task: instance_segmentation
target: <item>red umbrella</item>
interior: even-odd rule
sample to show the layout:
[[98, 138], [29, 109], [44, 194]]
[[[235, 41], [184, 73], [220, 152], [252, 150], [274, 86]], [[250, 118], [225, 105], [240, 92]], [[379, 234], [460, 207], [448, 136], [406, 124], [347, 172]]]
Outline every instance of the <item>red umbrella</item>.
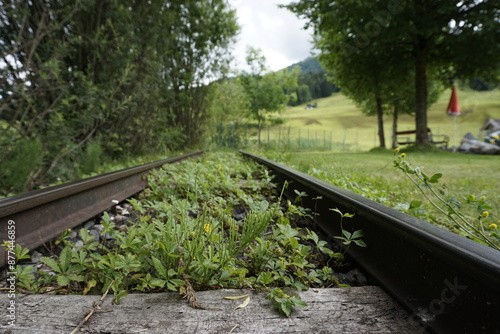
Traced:
[[452, 92], [449, 104], [447, 110], [447, 114], [453, 116], [457, 116], [461, 114], [456, 91], [455, 87], [453, 87], [452, 90]]
[[453, 118], [453, 133], [452, 144], [455, 144], [456, 140], [456, 116], [458, 116], [461, 114], [456, 91], [455, 87], [453, 87], [451, 96], [449, 104], [447, 110], [447, 114], [451, 116], [455, 116]]

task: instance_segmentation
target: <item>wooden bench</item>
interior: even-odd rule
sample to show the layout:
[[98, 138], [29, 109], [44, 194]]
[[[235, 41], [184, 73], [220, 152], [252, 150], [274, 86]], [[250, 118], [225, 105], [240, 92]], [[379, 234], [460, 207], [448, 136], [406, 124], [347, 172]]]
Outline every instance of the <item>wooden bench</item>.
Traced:
[[[416, 134], [416, 130], [407, 130], [405, 131], [400, 131], [396, 132], [397, 144], [400, 145], [408, 145], [415, 144], [416, 140], [415, 136], [412, 138], [408, 135], [414, 135]], [[443, 145], [441, 146], [447, 147], [449, 143], [449, 136], [447, 135], [433, 135], [431, 130], [429, 127], [427, 130], [427, 134], [429, 138], [429, 142], [436, 145], [441, 144]], [[404, 138], [398, 138], [399, 136], [403, 136], [406, 135], [406, 137]]]

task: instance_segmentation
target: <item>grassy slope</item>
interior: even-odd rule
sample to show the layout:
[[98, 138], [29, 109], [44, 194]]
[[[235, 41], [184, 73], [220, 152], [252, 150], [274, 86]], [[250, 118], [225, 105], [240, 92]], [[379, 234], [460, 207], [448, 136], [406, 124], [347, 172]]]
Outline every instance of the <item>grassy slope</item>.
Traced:
[[[282, 115], [285, 122], [282, 126], [281, 132], [284, 127], [287, 134], [289, 126], [292, 139], [297, 137], [300, 129], [300, 136], [313, 138], [315, 136], [322, 139], [325, 135], [328, 139], [331, 135], [333, 142], [341, 142], [345, 139], [347, 143], [353, 144], [356, 150], [367, 150], [379, 144], [376, 135], [376, 120], [374, 116], [366, 116], [345, 96], [339, 93], [330, 97], [316, 100], [318, 108], [310, 110], [306, 110], [303, 105], [287, 109]], [[500, 118], [500, 89], [488, 92], [478, 92], [470, 90], [462, 90], [458, 92], [459, 101], [463, 114], [456, 119], [456, 136], [453, 142], [453, 118], [445, 114], [451, 92], [445, 91], [437, 102], [428, 111], [428, 123], [434, 134], [448, 134], [451, 139], [450, 145], [459, 145], [460, 140], [466, 132], [470, 132], [476, 136], [479, 136], [479, 129], [489, 117]], [[413, 116], [405, 115], [400, 117], [398, 124], [399, 130], [409, 130], [415, 128]], [[385, 116], [385, 124], [386, 144], [390, 147], [390, 133], [392, 125], [392, 116]], [[271, 138], [277, 136], [278, 127], [271, 129]], [[262, 138], [265, 138], [265, 131]]]

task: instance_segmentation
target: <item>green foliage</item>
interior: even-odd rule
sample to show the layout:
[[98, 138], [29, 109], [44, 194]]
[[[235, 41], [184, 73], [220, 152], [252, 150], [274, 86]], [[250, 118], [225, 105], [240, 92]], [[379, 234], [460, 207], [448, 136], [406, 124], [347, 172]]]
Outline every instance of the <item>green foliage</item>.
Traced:
[[209, 103], [211, 88], [206, 83], [226, 73], [229, 60], [227, 51], [238, 30], [235, 13], [225, 0], [205, 1], [151, 1], [129, 4], [116, 0], [70, 0], [62, 4], [55, 0], [37, 0], [1, 5], [2, 28], [0, 32], [1, 56], [0, 77], [5, 78], [0, 85], [0, 146], [2, 167], [2, 192], [14, 186], [16, 192], [33, 189], [38, 185], [95, 172], [100, 157], [117, 158], [132, 155], [162, 152], [197, 145], [204, 139], [205, 129], [209, 119]]
[[316, 58], [309, 58], [301, 62], [292, 65], [286, 68], [290, 70], [296, 67], [300, 67], [301, 70], [298, 79], [298, 86], [295, 90], [298, 99], [289, 101], [288, 105], [293, 106], [303, 104], [315, 99], [331, 96], [332, 93], [340, 91], [339, 89], [327, 79], [327, 73]]
[[3, 139], [0, 137], [1, 146], [6, 147], [6, 149], [0, 151], [0, 194], [7, 195], [10, 193], [16, 193], [25, 191], [30, 188], [38, 170], [41, 166], [43, 155], [42, 143], [38, 140], [25, 138], [16, 143], [10, 138]]
[[86, 149], [82, 153], [80, 156], [79, 169], [82, 174], [87, 175], [97, 171], [97, 170], [101, 164], [101, 157], [103, 153], [100, 142], [97, 140], [90, 142], [86, 145]]
[[212, 142], [216, 143], [218, 147], [229, 147], [233, 148], [242, 147], [244, 143], [248, 128], [248, 120], [246, 117], [248, 113], [248, 100], [239, 78], [229, 80], [222, 80], [213, 84], [214, 88], [213, 95], [211, 102], [210, 112], [213, 118], [211, 124], [212, 128], [217, 128], [216, 132], [212, 138]]
[[467, 216], [462, 210], [462, 202], [450, 193], [445, 185], [439, 187], [440, 180], [444, 174], [437, 173], [430, 176], [423, 172], [421, 167], [412, 167], [410, 163], [405, 160], [407, 154], [403, 153], [399, 154], [399, 148], [395, 152], [396, 158], [394, 161], [394, 166], [405, 174], [419, 190], [426, 199], [448, 219], [452, 228], [456, 229], [460, 234], [487, 245], [495, 249], [500, 250], [500, 241], [496, 233], [496, 225], [487, 219], [490, 215], [489, 210], [493, 208], [485, 203], [485, 197], [478, 200], [474, 195], [470, 195], [465, 198], [465, 203], [475, 208], [475, 214], [472, 216]]
[[[499, 207], [500, 199], [497, 191], [496, 182], [492, 182], [492, 178], [496, 177], [492, 172], [497, 166], [496, 156], [486, 156], [459, 154], [441, 151], [421, 152], [416, 151], [410, 156], [426, 166], [418, 168], [405, 166], [411, 171], [415, 168], [427, 176], [422, 176], [423, 180], [419, 180], [415, 175], [409, 174], [411, 180], [417, 182], [418, 187], [408, 186], [408, 176], [395, 170], [390, 171], [392, 163], [392, 150], [372, 153], [320, 153], [316, 152], [300, 153], [274, 153], [268, 157], [323, 180], [373, 200], [461, 235], [479, 241], [467, 231], [474, 232], [472, 228], [460, 223], [461, 219], [455, 214], [450, 214], [460, 224], [466, 226], [466, 230], [462, 230], [459, 225], [449, 218], [449, 205], [480, 231], [498, 246], [500, 242], [498, 228], [500, 224], [496, 208]], [[431, 199], [442, 207], [443, 213], [423, 197], [421, 190], [426, 192]], [[432, 189], [449, 204], [443, 204], [432, 194]], [[446, 171], [430, 173], [425, 170]], [[424, 184], [425, 179], [431, 188]], [[408, 160], [401, 157], [402, 162]]]
[[280, 288], [274, 288], [265, 298], [271, 300], [276, 309], [280, 312], [279, 313], [288, 317], [291, 313], [293, 311], [293, 307], [304, 307], [308, 305], [307, 303], [303, 301], [297, 296], [291, 296], [287, 294]]
[[19, 244], [16, 243], [15, 250], [15, 257], [16, 261], [20, 261], [24, 259], [29, 259], [30, 257], [28, 254], [30, 249], [24, 248]]
[[[361, 239], [364, 235], [364, 231], [360, 230], [353, 231], [352, 233], [348, 231], [343, 228], [343, 218], [350, 218], [354, 217], [354, 214], [347, 213], [343, 213], [337, 208], [330, 210], [338, 213], [341, 217], [339, 225], [342, 232], [342, 236], [336, 236], [334, 237], [342, 241], [342, 244], [349, 247], [351, 243], [353, 243], [360, 247], [367, 247], [366, 243]], [[348, 250], [346, 248], [345, 252]]]
[[270, 120], [272, 114], [281, 112], [295, 93], [291, 90], [297, 87], [297, 80], [300, 68], [295, 68], [290, 71], [284, 70], [276, 72], [266, 73], [265, 57], [260, 54], [260, 50], [249, 48], [247, 56], [247, 63], [252, 68], [252, 72], [241, 74], [241, 81], [247, 96], [249, 103], [250, 116], [257, 121], [258, 127], [258, 142], [260, 147], [261, 130], [263, 125]]
[[[377, 104], [378, 113], [382, 112], [379, 98], [394, 103], [402, 97], [409, 101], [412, 94], [407, 92], [414, 91], [413, 108], [417, 133], [417, 144], [422, 145], [428, 142], [426, 131], [428, 126], [427, 111], [429, 100], [429, 87], [436, 87], [430, 82], [438, 81], [447, 86], [451, 86], [455, 78], [468, 78], [480, 76], [481, 73], [496, 81], [498, 80], [499, 62], [498, 42], [493, 48], [489, 46], [497, 32], [499, 4], [494, 1], [458, 1], [445, 2], [436, 0], [413, 2], [396, 2], [387, 0], [367, 1], [332, 1], [326, 0], [314, 1], [300, 0], [284, 6], [301, 17], [307, 19], [307, 26], [314, 28], [316, 46], [321, 52], [320, 58], [337, 81], [344, 92], [355, 97], [357, 101], [364, 103], [368, 100], [372, 100], [372, 105]], [[391, 90], [397, 91], [396, 99], [390, 97]], [[409, 90], [405, 89], [410, 86], [414, 86]]]
[[[44, 257], [40, 260], [47, 268], [30, 274], [20, 267], [16, 271], [20, 278], [22, 287], [28, 291], [43, 292], [49, 289], [62, 293], [102, 293], [109, 286], [117, 301], [131, 291], [179, 291], [188, 285], [197, 290], [209, 288], [242, 288], [265, 289], [272, 287], [290, 287], [297, 292], [312, 286], [337, 286], [338, 282], [331, 267], [344, 258], [334, 251], [312, 231], [293, 227], [293, 223], [299, 219], [307, 219], [312, 213], [288, 201], [285, 207], [280, 207], [281, 199], [277, 195], [269, 173], [264, 167], [248, 162], [233, 154], [212, 153], [204, 155], [203, 160], [187, 160], [181, 163], [164, 165], [161, 170], [152, 171], [148, 178], [148, 188], [137, 198], [129, 200], [136, 216], [134, 223], [118, 228], [107, 212], [102, 215], [101, 241], [97, 242], [84, 228], [79, 232], [83, 245], [78, 247], [67, 238], [67, 233], [63, 235], [64, 248], [58, 256]], [[279, 295], [274, 300], [278, 308], [286, 314], [290, 314], [292, 307], [305, 305], [297, 296], [289, 298]], [[236, 220], [235, 213], [245, 214]], [[300, 198], [308, 195], [298, 192]]]

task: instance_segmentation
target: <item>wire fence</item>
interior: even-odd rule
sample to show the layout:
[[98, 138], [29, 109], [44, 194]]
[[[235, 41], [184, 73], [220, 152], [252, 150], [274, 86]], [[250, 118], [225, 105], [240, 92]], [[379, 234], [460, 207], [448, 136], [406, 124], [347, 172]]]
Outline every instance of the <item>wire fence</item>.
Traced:
[[[286, 151], [358, 151], [362, 149], [360, 144], [359, 131], [355, 129], [344, 129], [341, 131], [295, 128], [288, 126], [279, 126], [267, 127], [261, 130], [259, 146], [258, 129], [247, 124], [235, 124], [226, 125], [220, 124], [217, 127], [216, 133], [212, 138], [211, 145], [220, 148], [229, 148], [240, 149], [255, 148], [272, 149]], [[375, 129], [372, 130], [368, 129], [368, 132], [373, 132], [373, 147], [377, 145]]]

